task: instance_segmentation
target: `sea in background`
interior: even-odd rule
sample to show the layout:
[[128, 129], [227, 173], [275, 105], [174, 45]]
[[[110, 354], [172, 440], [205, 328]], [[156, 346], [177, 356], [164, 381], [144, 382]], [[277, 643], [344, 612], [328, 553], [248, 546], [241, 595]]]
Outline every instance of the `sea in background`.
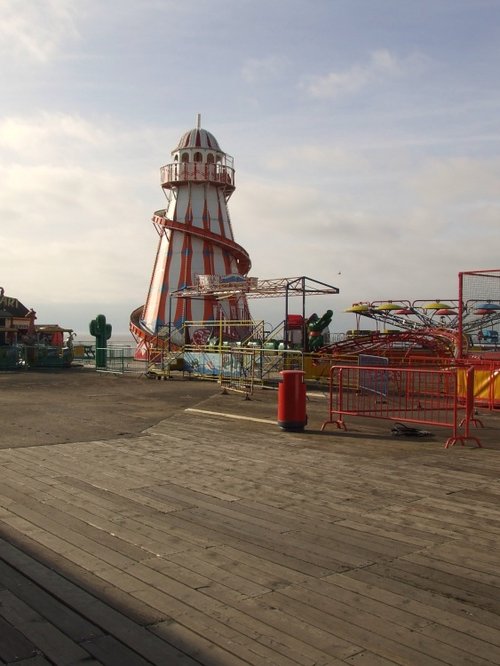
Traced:
[[[107, 341], [108, 346], [117, 347], [135, 347], [136, 343], [134, 339], [131, 334], [112, 334], [110, 339]], [[73, 345], [95, 345], [95, 338], [89, 334], [85, 335], [77, 335], [73, 340]]]

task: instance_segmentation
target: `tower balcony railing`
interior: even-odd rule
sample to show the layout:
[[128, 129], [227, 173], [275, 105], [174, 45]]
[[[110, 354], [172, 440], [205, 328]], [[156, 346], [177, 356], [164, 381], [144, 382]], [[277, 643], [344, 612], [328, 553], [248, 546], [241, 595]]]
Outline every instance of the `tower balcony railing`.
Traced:
[[182, 162], [180, 163], [173, 163], [163, 166], [160, 171], [161, 183], [163, 187], [170, 187], [185, 182], [193, 181], [198, 182], [207, 182], [219, 185], [224, 185], [225, 189], [234, 190], [235, 186], [235, 173], [233, 168], [221, 163], [206, 164], [197, 162]]

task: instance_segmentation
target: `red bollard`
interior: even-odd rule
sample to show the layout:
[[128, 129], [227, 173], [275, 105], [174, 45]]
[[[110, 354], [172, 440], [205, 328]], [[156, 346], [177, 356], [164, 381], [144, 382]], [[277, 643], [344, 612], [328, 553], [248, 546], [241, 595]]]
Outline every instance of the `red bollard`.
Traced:
[[282, 377], [278, 386], [278, 425], [284, 430], [291, 430], [298, 431], [303, 430], [307, 423], [306, 404], [306, 386], [304, 382], [305, 371], [286, 370], [279, 373]]

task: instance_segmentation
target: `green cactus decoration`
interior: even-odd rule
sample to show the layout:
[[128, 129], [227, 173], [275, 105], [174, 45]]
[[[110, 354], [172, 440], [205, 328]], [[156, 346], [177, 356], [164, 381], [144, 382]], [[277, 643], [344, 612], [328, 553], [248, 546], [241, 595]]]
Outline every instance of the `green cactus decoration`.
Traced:
[[111, 337], [112, 329], [111, 324], [106, 323], [106, 319], [105, 315], [99, 314], [96, 318], [90, 322], [89, 327], [90, 334], [96, 338], [96, 368], [106, 368], [106, 354], [107, 340]]

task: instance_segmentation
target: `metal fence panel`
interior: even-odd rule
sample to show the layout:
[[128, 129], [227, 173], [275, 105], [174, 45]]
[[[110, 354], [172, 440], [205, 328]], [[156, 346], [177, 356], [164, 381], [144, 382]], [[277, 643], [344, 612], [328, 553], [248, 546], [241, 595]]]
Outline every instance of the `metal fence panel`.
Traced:
[[[323, 424], [322, 429], [332, 422], [339, 428], [346, 429], [344, 416], [349, 415], [452, 428], [452, 433], [444, 446], [449, 447], [459, 441], [473, 440], [480, 448], [481, 444], [477, 438], [470, 435], [470, 424], [473, 419], [474, 399], [474, 368], [469, 368], [465, 371], [467, 387], [464, 397], [459, 398], [458, 381], [458, 368], [442, 369], [419, 369], [364, 366], [333, 366], [330, 371], [329, 418]], [[360, 377], [365, 377], [370, 372], [369, 385], [364, 387]], [[459, 424], [459, 415], [463, 410], [464, 415]], [[373, 390], [374, 386], [383, 390]], [[464, 425], [464, 432], [459, 431]]]
[[159, 376], [170, 377], [172, 369], [176, 369], [192, 377], [216, 381], [227, 389], [243, 392], [247, 394], [251, 393], [256, 384], [261, 385], [267, 382], [271, 383], [279, 381], [281, 370], [294, 369], [303, 369], [303, 355], [301, 351], [293, 350], [279, 350], [249, 347], [229, 347], [215, 348], [211, 346], [190, 345], [184, 347], [182, 351], [173, 353], [165, 350], [154, 350], [149, 354], [148, 372]]
[[[119, 374], [131, 373], [140, 374], [145, 374], [147, 371], [147, 360], [136, 360], [134, 357], [134, 349], [130, 347], [107, 347], [102, 349], [105, 353], [106, 363], [105, 367], [95, 367], [98, 372], [107, 372]], [[97, 348], [96, 352], [100, 350], [102, 348]]]

